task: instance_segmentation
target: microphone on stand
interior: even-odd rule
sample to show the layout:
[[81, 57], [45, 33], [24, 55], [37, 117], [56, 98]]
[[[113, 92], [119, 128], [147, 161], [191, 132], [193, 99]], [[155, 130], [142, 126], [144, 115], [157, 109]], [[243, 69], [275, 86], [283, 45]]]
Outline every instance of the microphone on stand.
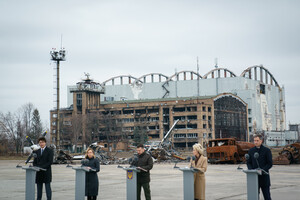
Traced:
[[250, 157], [249, 154], [245, 154], [245, 159], [248, 160], [249, 160]]
[[37, 154], [33, 152], [29, 155], [29, 156], [25, 162], [26, 165], [29, 161], [30, 161], [32, 157], [36, 158], [37, 156]]
[[254, 157], [256, 161], [258, 167], [260, 170], [259, 161], [258, 163], [259, 154], [260, 153], [256, 152], [254, 153]]

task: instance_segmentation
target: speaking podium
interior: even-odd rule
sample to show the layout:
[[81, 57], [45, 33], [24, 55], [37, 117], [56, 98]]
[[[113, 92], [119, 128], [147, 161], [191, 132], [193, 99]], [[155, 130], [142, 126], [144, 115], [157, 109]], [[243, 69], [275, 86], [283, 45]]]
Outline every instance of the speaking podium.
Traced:
[[75, 200], [84, 200], [85, 198], [85, 182], [86, 172], [92, 171], [96, 171], [94, 169], [90, 169], [86, 167], [82, 166], [77, 166], [79, 167], [72, 167], [72, 169], [76, 171], [75, 186]]
[[137, 200], [137, 173], [141, 171], [140, 170], [133, 166], [127, 167], [118, 166], [118, 168], [121, 168], [126, 171], [126, 192], [127, 200]]
[[183, 184], [184, 196], [184, 200], [194, 200], [194, 173], [198, 172], [199, 170], [195, 168], [191, 167], [183, 167], [178, 169], [183, 172]]
[[247, 174], [247, 199], [250, 200], [259, 200], [259, 190], [258, 175], [260, 175], [262, 174], [262, 170], [258, 169], [252, 169], [250, 170], [243, 170], [243, 172]]
[[26, 194], [25, 196], [25, 200], [34, 200], [35, 198], [35, 186], [36, 172], [41, 171], [46, 171], [46, 169], [41, 168], [34, 166], [23, 166], [22, 169], [26, 170], [26, 183], [25, 190]]

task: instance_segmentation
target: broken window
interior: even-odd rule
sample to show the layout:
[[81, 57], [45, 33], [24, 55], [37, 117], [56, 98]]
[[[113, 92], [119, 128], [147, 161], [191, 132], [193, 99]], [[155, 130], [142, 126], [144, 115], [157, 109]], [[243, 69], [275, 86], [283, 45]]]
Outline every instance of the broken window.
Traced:
[[186, 136], [186, 134], [174, 134], [174, 138], [185, 138]]
[[208, 107], [208, 112], [211, 112], [211, 107]]
[[260, 84], [260, 94], [265, 94], [265, 85], [264, 84]]
[[187, 119], [190, 120], [197, 120], [197, 115], [193, 115], [191, 116], [187, 116]]
[[204, 105], [202, 108], [203, 113], [204, 112], [206, 111], [206, 107]]
[[208, 121], [211, 121], [211, 116], [208, 116]]
[[189, 133], [188, 135], [187, 133], [187, 138], [198, 138], [198, 134], [196, 133]]
[[250, 115], [252, 110], [250, 109], [248, 109], [248, 114]]
[[148, 109], [148, 113], [158, 113], [159, 111], [159, 109], [157, 108], [155, 109]]
[[188, 107], [186, 108], [188, 112], [193, 112], [197, 111], [197, 107]]
[[83, 94], [80, 93], [76, 94], [76, 103], [78, 107], [81, 107], [82, 105], [82, 95]]
[[197, 129], [197, 124], [187, 124], [187, 128], [190, 129]]
[[174, 107], [173, 110], [175, 112], [185, 112], [185, 107]]

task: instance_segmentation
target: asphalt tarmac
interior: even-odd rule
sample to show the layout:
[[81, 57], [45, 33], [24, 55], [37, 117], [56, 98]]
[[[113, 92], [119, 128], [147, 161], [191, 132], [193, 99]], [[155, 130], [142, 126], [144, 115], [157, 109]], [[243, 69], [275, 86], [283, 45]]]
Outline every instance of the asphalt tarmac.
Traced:
[[[208, 169], [206, 173], [206, 200], [247, 200], [246, 178], [246, 174], [241, 171], [237, 170], [238, 165], [231, 165], [208, 165]], [[152, 200], [183, 200], [183, 181], [182, 172], [177, 169], [173, 169], [174, 164], [170, 163], [164, 163], [160, 164], [155, 164], [151, 172], [151, 184], [150, 182]], [[284, 166], [274, 165], [270, 172], [271, 176], [271, 195], [273, 200], [300, 200], [300, 165], [294, 165]], [[0, 160], [0, 199], [4, 200], [8, 199], [13, 200], [18, 200], [25, 199], [25, 170], [16, 167], [19, 161]], [[99, 192], [98, 199], [113, 200], [126, 200], [126, 175], [125, 171], [117, 167], [117, 165], [101, 165], [101, 170], [98, 175], [99, 179]], [[65, 165], [53, 165], [52, 168], [53, 181], [51, 185], [52, 187], [52, 200], [71, 200], [75, 199], [75, 171]], [[176, 166], [184, 167], [188, 163], [181, 163]], [[43, 199], [46, 199], [44, 188]], [[241, 165], [242, 169], [247, 167], [245, 165]], [[145, 199], [143, 195], [141, 199]], [[262, 194], [260, 199], [263, 199]]]

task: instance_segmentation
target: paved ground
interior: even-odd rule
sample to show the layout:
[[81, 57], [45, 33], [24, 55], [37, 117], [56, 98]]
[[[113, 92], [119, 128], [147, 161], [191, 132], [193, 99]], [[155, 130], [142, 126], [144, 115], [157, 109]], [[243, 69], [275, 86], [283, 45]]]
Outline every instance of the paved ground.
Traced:
[[[246, 200], [246, 177], [244, 173], [237, 170], [238, 165], [209, 165], [206, 175], [206, 200]], [[179, 200], [183, 199], [182, 172], [173, 168], [173, 164], [155, 164], [151, 174], [151, 188], [153, 200]], [[291, 165], [289, 166], [274, 166], [271, 171], [271, 183], [272, 181], [271, 193], [273, 200], [300, 200], [300, 165]], [[24, 199], [25, 189], [25, 171], [15, 167], [19, 161], [12, 161], [0, 160], [0, 199], [3, 200], [7, 199], [14, 200]], [[126, 194], [125, 181], [125, 171], [121, 169], [116, 168], [116, 165], [101, 166], [99, 177], [100, 184], [99, 189], [100, 193], [97, 199], [114, 200], [125, 200]], [[53, 180], [52, 187], [54, 200], [74, 200], [75, 176], [75, 171], [63, 165], [53, 165]], [[182, 163], [177, 166], [185, 166], [185, 163]], [[245, 168], [245, 164], [240, 166]], [[43, 198], [45, 199], [45, 193]]]

